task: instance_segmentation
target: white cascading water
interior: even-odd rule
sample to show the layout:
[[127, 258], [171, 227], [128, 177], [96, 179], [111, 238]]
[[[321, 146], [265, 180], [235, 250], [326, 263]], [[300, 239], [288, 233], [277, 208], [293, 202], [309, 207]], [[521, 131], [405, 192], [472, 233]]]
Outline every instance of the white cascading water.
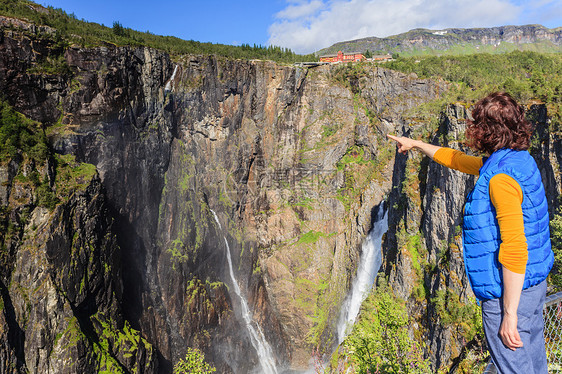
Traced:
[[[234, 290], [240, 301], [244, 321], [249, 334], [252, 346], [254, 347], [258, 355], [259, 361], [262, 368], [262, 373], [267, 374], [276, 374], [277, 370], [271, 347], [265, 338], [259, 324], [255, 323], [256, 329], [254, 325], [250, 311], [246, 300], [241, 293], [238, 283], [235, 278], [232, 263], [229, 245], [225, 236], [224, 238], [227, 250], [226, 252], [230, 275]], [[215, 212], [211, 209], [212, 213], [221, 231], [222, 227]]]
[[165, 86], [165, 91], [171, 91], [173, 88], [173, 83], [178, 67], [178, 65], [175, 65], [173, 73], [171, 77], [168, 81]]
[[341, 310], [337, 326], [338, 344], [341, 344], [349, 331], [347, 331], [348, 327], [354, 324], [360, 309], [362, 303], [372, 288], [374, 281], [382, 263], [381, 247], [382, 243], [382, 238], [388, 229], [388, 216], [383, 202], [380, 207], [375, 221], [371, 230], [362, 244], [362, 251], [356, 277], [355, 278], [350, 292], [347, 296]]

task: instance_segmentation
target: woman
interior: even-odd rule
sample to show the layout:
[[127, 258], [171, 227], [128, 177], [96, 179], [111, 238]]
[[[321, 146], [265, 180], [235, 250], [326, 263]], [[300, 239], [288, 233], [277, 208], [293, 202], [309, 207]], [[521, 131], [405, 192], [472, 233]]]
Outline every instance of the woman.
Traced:
[[483, 327], [492, 359], [499, 373], [547, 373], [542, 313], [546, 290], [546, 278], [553, 264], [554, 258], [550, 243], [548, 208], [540, 173], [535, 162], [528, 152], [532, 128], [529, 122], [525, 120], [523, 108], [507, 93], [494, 93], [477, 102], [472, 112], [473, 120], [468, 120], [466, 134], [469, 146], [490, 156], [481, 158], [467, 155], [459, 151], [433, 145], [405, 137], [387, 136], [397, 142], [399, 152], [404, 153], [413, 148], [419, 150], [440, 164], [463, 172], [479, 176], [474, 188], [467, 197], [463, 217], [463, 248], [466, 271], [474, 294], [482, 303]]

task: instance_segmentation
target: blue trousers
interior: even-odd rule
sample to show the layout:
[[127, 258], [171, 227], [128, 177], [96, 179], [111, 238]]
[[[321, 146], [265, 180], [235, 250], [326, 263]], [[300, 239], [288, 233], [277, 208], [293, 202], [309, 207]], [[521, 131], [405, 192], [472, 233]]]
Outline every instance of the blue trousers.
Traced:
[[546, 281], [522, 291], [517, 313], [518, 317], [518, 323], [517, 328], [524, 346], [513, 351], [506, 347], [501, 340], [499, 333], [502, 319], [503, 305], [502, 298], [487, 300], [482, 302], [482, 314], [484, 331], [493, 363], [500, 374], [512, 373], [517, 374], [548, 374], [544, 335], [543, 307], [546, 294]]

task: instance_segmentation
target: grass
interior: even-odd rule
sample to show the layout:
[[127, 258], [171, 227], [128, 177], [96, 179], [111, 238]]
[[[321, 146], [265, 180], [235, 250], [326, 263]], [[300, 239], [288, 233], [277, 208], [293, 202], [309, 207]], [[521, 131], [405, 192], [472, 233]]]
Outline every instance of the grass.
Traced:
[[312, 230], [304, 234], [299, 237], [299, 239], [296, 244], [311, 244], [317, 242], [321, 237], [325, 237], [327, 235], [322, 232], [319, 232]]
[[76, 161], [75, 156], [70, 154], [66, 155], [62, 155], [56, 154], [55, 157], [57, 167], [56, 170], [56, 180], [55, 184], [56, 188], [56, 194], [62, 201], [66, 197], [70, 197], [74, 192], [83, 191], [88, 187], [92, 179], [97, 174], [97, 170], [95, 166], [91, 164]]

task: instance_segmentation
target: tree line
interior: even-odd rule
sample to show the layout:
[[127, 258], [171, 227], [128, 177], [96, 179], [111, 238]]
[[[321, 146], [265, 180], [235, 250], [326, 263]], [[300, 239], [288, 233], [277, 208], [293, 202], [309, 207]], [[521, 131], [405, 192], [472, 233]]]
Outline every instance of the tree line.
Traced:
[[442, 78], [455, 84], [453, 92], [458, 100], [472, 101], [494, 91], [507, 91], [519, 101], [524, 102], [531, 100], [538, 100], [547, 104], [560, 104], [562, 100], [562, 54], [549, 54], [525, 51], [514, 51], [506, 54], [479, 54], [456, 56], [442, 56], [399, 58], [395, 61], [387, 63], [385, 67], [408, 73], [415, 73], [421, 78]]
[[49, 26], [57, 30], [56, 38], [62, 43], [75, 44], [85, 47], [94, 47], [108, 43], [118, 46], [146, 46], [166, 51], [172, 55], [187, 54], [212, 54], [231, 58], [248, 59], [263, 59], [286, 63], [309, 61], [317, 61], [318, 59], [314, 54], [300, 55], [287, 48], [276, 46], [268, 46], [243, 44], [239, 46], [200, 42], [192, 40], [184, 40], [176, 37], [156, 35], [148, 31], [142, 32], [124, 27], [119, 21], [115, 21], [111, 27], [79, 19], [73, 14], [68, 14], [62, 9], [49, 6], [45, 8], [31, 1], [25, 0], [1, 0], [0, 5], [0, 14], [10, 17], [26, 19], [36, 24]]

